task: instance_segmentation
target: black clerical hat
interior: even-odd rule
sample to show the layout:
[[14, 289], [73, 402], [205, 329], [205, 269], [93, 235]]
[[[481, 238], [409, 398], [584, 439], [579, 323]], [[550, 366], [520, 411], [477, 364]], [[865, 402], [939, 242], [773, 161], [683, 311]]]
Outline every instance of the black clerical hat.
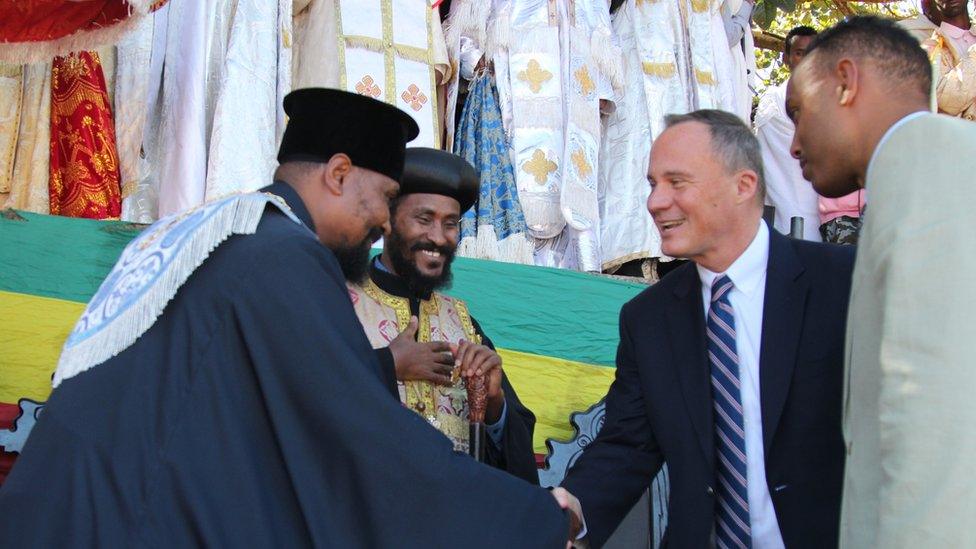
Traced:
[[368, 97], [335, 89], [305, 88], [293, 91], [284, 98], [284, 109], [289, 118], [277, 157], [279, 162], [296, 161], [327, 162], [337, 153], [346, 153], [354, 165], [386, 175], [396, 180], [400, 179], [403, 168], [405, 144], [419, 135], [419, 127], [410, 116], [396, 107]]
[[400, 190], [400, 194], [423, 193], [446, 195], [456, 199], [460, 204], [460, 212], [465, 212], [474, 204], [479, 195], [480, 182], [478, 173], [466, 160], [456, 155], [441, 150], [417, 147], [407, 149]]

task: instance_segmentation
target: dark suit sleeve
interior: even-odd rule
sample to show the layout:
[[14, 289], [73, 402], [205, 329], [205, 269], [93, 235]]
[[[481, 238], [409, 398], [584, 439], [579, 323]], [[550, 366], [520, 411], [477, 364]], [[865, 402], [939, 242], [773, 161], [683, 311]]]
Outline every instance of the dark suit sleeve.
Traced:
[[[489, 436], [486, 448], [486, 462], [495, 467], [534, 484], [538, 484], [538, 471], [533, 448], [533, 435], [536, 418], [532, 412], [522, 404], [507, 377], [503, 373], [502, 386], [505, 396], [507, 409], [501, 449], [497, 448]], [[471, 319], [475, 329], [482, 339], [482, 344], [494, 349], [493, 344], [476, 320]]]
[[388, 347], [382, 347], [374, 350], [377, 359], [380, 365], [382, 379], [387, 389], [396, 400], [400, 399], [396, 376], [394, 357]]
[[595, 547], [602, 546], [647, 488], [661, 467], [663, 457], [648, 421], [637, 361], [627, 319], [627, 305], [620, 316], [620, 339], [616, 362], [616, 377], [606, 398], [606, 417], [604, 425], [596, 439], [588, 446], [569, 472], [562, 485], [580, 499], [591, 545]]

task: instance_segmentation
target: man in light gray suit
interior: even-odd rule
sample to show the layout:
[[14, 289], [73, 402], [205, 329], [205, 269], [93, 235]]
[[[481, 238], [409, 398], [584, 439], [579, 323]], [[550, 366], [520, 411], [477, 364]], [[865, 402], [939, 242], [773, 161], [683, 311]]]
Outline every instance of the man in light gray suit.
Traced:
[[976, 123], [928, 113], [932, 77], [928, 59], [911, 36], [888, 20], [856, 16], [821, 34], [795, 72], [787, 93], [787, 111], [797, 126], [792, 151], [819, 194], [837, 197], [860, 187], [868, 189], [868, 206], [856, 261], [847, 328], [844, 409], [844, 432], [847, 449], [840, 541], [841, 547], [976, 547], [976, 397], [976, 318], [976, 214]]

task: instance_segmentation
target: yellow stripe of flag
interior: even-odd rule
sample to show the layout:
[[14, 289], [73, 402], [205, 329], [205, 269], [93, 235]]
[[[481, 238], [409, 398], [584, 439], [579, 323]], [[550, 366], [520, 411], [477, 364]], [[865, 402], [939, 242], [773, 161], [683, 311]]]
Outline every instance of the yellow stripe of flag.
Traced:
[[[0, 402], [15, 403], [22, 397], [41, 401], [46, 400], [51, 390], [51, 378], [64, 342], [85, 307], [83, 303], [10, 292], [0, 291], [0, 347], [3, 351], [3, 374], [0, 378]], [[535, 453], [546, 453], [545, 438], [568, 439], [574, 434], [568, 420], [570, 413], [584, 410], [605, 395], [614, 375], [614, 369], [563, 359], [503, 349], [499, 349], [505, 371], [522, 401], [537, 417], [534, 440]]]
[[3, 374], [0, 378], [0, 402], [14, 404], [21, 398], [28, 398], [45, 402], [51, 389], [51, 376], [57, 363], [64, 341], [85, 308], [85, 304], [57, 299], [0, 291], [0, 348], [3, 354]]
[[548, 438], [563, 440], [572, 438], [573, 430], [568, 421], [572, 412], [585, 410], [605, 396], [615, 374], [615, 368], [591, 365], [558, 358], [501, 349], [497, 349], [503, 361], [503, 369], [517, 392], [520, 399], [536, 416], [537, 420], [533, 441], [535, 452], [542, 454], [547, 452], [544, 441]]

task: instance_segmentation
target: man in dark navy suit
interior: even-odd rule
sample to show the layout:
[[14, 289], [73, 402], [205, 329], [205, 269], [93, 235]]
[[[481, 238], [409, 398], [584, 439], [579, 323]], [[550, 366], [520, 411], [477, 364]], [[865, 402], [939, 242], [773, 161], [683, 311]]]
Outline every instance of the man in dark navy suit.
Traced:
[[621, 313], [616, 378], [608, 394], [606, 422], [596, 440], [584, 451], [555, 495], [584, 519], [584, 537], [595, 547], [603, 544], [666, 461], [670, 476], [669, 521], [664, 543], [669, 547], [836, 547], [845, 451], [841, 431], [843, 341], [854, 254], [850, 249], [789, 239], [769, 229], [761, 219], [764, 195], [760, 149], [755, 137], [737, 117], [716, 110], [668, 117], [667, 128], [653, 145], [649, 173], [652, 190], [648, 202], [666, 254], [692, 260], [626, 304]]

